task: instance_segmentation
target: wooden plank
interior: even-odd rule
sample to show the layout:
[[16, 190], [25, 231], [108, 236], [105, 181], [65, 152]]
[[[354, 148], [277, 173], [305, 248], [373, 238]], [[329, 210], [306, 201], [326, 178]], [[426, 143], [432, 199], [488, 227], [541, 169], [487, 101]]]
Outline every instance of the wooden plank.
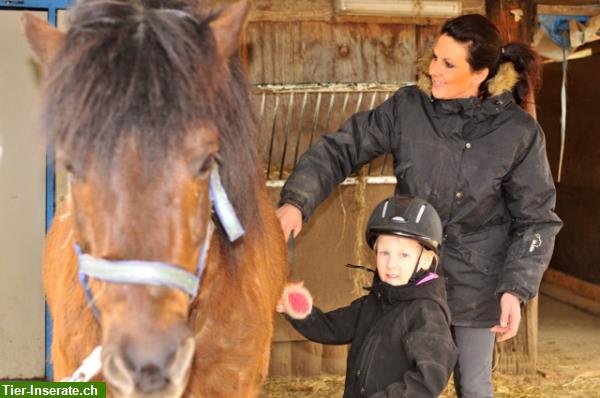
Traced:
[[264, 22], [253, 22], [248, 25], [247, 32], [247, 54], [249, 66], [248, 75], [251, 84], [272, 83], [284, 83], [301, 81], [302, 69], [300, 54], [301, 43], [298, 39], [300, 35], [300, 25], [296, 23]]
[[271, 344], [271, 353], [269, 365], [269, 377], [286, 377], [291, 375], [292, 342], [288, 341], [286, 342], [275, 342]]
[[253, 22], [248, 25], [246, 50], [242, 52], [248, 63], [249, 79], [252, 84], [310, 82], [393, 82], [414, 80], [417, 54], [416, 46], [416, 27], [411, 25], [351, 24], [328, 24], [320, 22], [302, 22], [290, 23], [268, 22]]
[[540, 290], [541, 294], [548, 296], [577, 308], [580, 310], [593, 315], [600, 316], [600, 302], [596, 300], [592, 300], [581, 296], [566, 288], [560, 285], [549, 282], [544, 280], [541, 285]]
[[276, 315], [274, 325], [274, 335], [273, 333], [272, 341], [277, 343], [298, 340], [304, 340], [304, 337], [299, 333], [286, 321], [282, 315]]
[[301, 22], [300, 35], [301, 44], [300, 48], [301, 54], [301, 63], [302, 73], [300, 82], [335, 82], [335, 58], [339, 56], [340, 49], [333, 39], [333, 31], [336, 27], [330, 24], [310, 22]]
[[333, 22], [338, 23], [369, 23], [403, 25], [430, 25], [441, 26], [448, 18], [419, 17], [415, 16], [385, 16], [363, 15], [340, 15], [336, 14], [332, 19]]
[[600, 7], [593, 7], [581, 5], [578, 6], [574, 5], [547, 5], [541, 4], [537, 6], [537, 15], [568, 15], [587, 16], [591, 16], [600, 15]]
[[300, 377], [306, 377], [319, 375], [321, 373], [322, 361], [322, 356], [323, 346], [320, 344], [308, 341], [296, 341], [291, 343], [292, 347], [291, 369], [292, 375]]
[[501, 343], [497, 343], [495, 349], [495, 369], [501, 373], [510, 374], [534, 374], [536, 369], [537, 349], [537, 298], [533, 298], [522, 311], [522, 318], [518, 334], [513, 338], [507, 341]]
[[[535, 373], [537, 361], [537, 327], [538, 307], [537, 298], [533, 298], [522, 310], [522, 319], [518, 334], [513, 339], [496, 345], [496, 351], [499, 355], [497, 368], [500, 372], [509, 373]], [[505, 42], [518, 41], [531, 42], [535, 20], [535, 8], [533, 2], [525, 0], [486, 0], [486, 14], [498, 27]], [[520, 10], [524, 13], [519, 21], [511, 11]], [[535, 110], [531, 105], [528, 110], [535, 118]], [[529, 103], [534, 103], [532, 98]]]
[[436, 26], [420, 26], [416, 28], [417, 36], [417, 52], [419, 57], [423, 56], [426, 50], [432, 49], [440, 32], [440, 27]]
[[345, 345], [337, 346], [339, 345], [323, 345], [322, 360], [322, 373], [328, 374], [339, 375], [344, 375], [346, 370], [346, 363], [348, 351], [349, 346]]
[[572, 5], [600, 5], [600, 0], [535, 0], [531, 3], [537, 4], [556, 5], [563, 5], [567, 4]]
[[416, 39], [415, 26], [407, 25], [400, 25], [396, 26], [373, 24], [343, 24], [336, 27], [334, 31], [334, 40], [340, 50], [335, 61], [336, 81], [343, 82], [361, 81], [366, 82], [382, 82], [409, 81], [413, 80], [415, 75], [416, 47]]
[[485, 14], [485, 0], [463, 0], [462, 5], [463, 10], [463, 14], [477, 13], [481, 14]]
[[[249, 16], [249, 20], [255, 22], [265, 21], [282, 22], [307, 21], [340, 22], [399, 24], [432, 25], [439, 25], [444, 23], [444, 18], [396, 16], [343, 15], [335, 9], [334, 0], [254, 0], [252, 8]], [[484, 0], [463, 0], [463, 13], [485, 13]], [[236, 0], [219, 0], [218, 4], [229, 4]]]
[[254, 0], [249, 18], [251, 21], [331, 21], [334, 12], [331, 0]]
[[525, 312], [527, 328], [526, 327], [528, 353], [530, 368], [527, 373], [535, 373], [537, 364], [538, 352], [538, 332], [539, 302], [538, 295], [529, 301], [524, 312]]
[[549, 269], [544, 273], [543, 281], [560, 286], [581, 297], [589, 299], [600, 303], [600, 285], [590, 283], [556, 270]]

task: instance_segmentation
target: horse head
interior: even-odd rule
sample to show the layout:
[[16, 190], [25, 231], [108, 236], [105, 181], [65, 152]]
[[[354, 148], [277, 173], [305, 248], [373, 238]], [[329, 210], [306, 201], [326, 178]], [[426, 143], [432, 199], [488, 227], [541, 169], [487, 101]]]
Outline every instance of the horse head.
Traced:
[[[82, 0], [69, 12], [70, 29], [64, 34], [33, 16], [24, 17], [25, 32], [36, 56], [48, 68], [44, 86], [42, 123], [56, 152], [57, 163], [63, 164], [69, 176], [68, 208], [73, 221], [73, 250], [77, 251], [82, 284], [101, 329], [102, 372], [114, 395], [126, 397], [143, 396], [178, 397], [185, 391], [195, 350], [195, 337], [188, 325], [189, 310], [199, 288], [213, 229], [213, 207], [225, 207], [217, 229], [229, 232], [228, 223], [247, 222], [251, 216], [241, 206], [244, 196], [256, 182], [253, 167], [242, 167], [256, 162], [257, 153], [236, 135], [252, 129], [253, 117], [243, 110], [251, 108], [240, 81], [241, 74], [232, 59], [239, 46], [239, 38], [249, 7], [249, 0], [241, 0], [216, 14], [203, 14], [192, 5], [181, 1], [123, 0]], [[220, 206], [210, 205], [226, 191], [231, 198]], [[230, 167], [237, 159], [243, 170]]]

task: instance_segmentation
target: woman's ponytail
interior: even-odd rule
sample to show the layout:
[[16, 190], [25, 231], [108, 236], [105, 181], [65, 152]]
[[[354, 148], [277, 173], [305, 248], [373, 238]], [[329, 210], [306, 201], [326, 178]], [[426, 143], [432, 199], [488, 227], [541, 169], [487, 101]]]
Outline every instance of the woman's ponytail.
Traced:
[[531, 96], [538, 92], [541, 87], [542, 79], [542, 68], [539, 54], [529, 45], [521, 42], [513, 42], [503, 46], [500, 62], [511, 62], [519, 75], [519, 79], [513, 90], [513, 95], [517, 104], [525, 109], [531, 100]]

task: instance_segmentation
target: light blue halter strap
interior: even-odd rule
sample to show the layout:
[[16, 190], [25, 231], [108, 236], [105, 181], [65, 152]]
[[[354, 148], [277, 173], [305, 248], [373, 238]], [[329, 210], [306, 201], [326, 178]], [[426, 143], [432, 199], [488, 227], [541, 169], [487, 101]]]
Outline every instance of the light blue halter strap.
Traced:
[[[98, 258], [82, 253], [79, 246], [75, 243], [75, 251], [77, 255], [79, 266], [79, 278], [84, 290], [85, 295], [96, 318], [100, 321], [99, 312], [93, 301], [93, 297], [88, 286], [89, 277], [107, 282], [148, 285], [165, 286], [179, 289], [187, 294], [192, 300], [197, 295], [204, 270], [206, 266], [206, 259], [212, 231], [210, 223], [206, 232], [206, 236], [202, 245], [195, 275], [173, 264], [159, 262], [138, 260], [109, 260]], [[244, 234], [244, 230], [234, 210], [221, 183], [217, 165], [211, 170], [210, 181], [210, 197], [217, 216], [232, 243]]]
[[78, 254], [80, 274], [107, 282], [155, 285], [177, 288], [188, 294], [192, 298], [196, 296], [200, 280], [201, 275], [195, 275], [177, 266], [170, 264], [158, 262], [135, 260], [120, 260], [112, 261], [94, 257], [90, 255], [81, 253], [77, 245], [75, 250]]
[[218, 218], [226, 233], [230, 241], [233, 242], [242, 236], [245, 232], [239, 220], [231, 203], [228, 198], [225, 190], [222, 185], [217, 166], [216, 165], [211, 169], [210, 182], [210, 198]]

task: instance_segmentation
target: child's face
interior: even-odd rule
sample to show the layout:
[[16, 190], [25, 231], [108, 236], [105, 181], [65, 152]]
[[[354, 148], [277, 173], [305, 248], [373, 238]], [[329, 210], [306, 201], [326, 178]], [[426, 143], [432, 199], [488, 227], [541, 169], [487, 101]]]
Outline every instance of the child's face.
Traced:
[[410, 278], [414, 270], [421, 253], [422, 247], [416, 240], [409, 238], [392, 235], [380, 235], [377, 240], [376, 245], [377, 270], [381, 280], [393, 286], [398, 286], [406, 284]]

